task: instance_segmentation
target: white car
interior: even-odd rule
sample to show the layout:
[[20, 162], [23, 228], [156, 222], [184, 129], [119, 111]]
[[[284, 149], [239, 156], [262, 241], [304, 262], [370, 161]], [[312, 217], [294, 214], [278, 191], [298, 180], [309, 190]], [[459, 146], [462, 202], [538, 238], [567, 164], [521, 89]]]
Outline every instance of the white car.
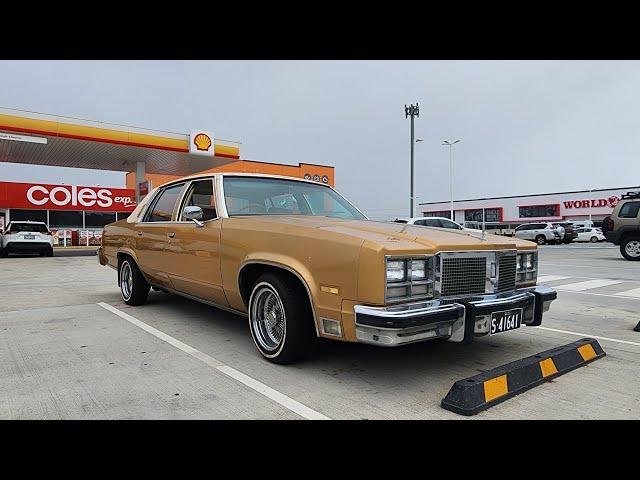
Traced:
[[534, 241], [539, 245], [543, 245], [549, 243], [553, 244], [561, 242], [564, 235], [564, 227], [561, 231], [559, 228], [553, 226], [553, 224], [548, 222], [542, 222], [540, 223], [534, 223], [522, 224], [515, 229], [515, 237], [521, 239]]
[[0, 256], [5, 257], [10, 253], [38, 253], [42, 256], [53, 256], [53, 237], [46, 224], [42, 222], [24, 221], [12, 221], [7, 226], [2, 234], [0, 241]]
[[444, 217], [415, 217], [413, 218], [399, 218], [394, 221], [397, 223], [404, 223], [412, 225], [416, 225], [432, 227], [444, 228], [467, 231], [468, 232], [472, 232], [481, 233], [481, 230], [466, 228], [456, 222]]
[[577, 228], [576, 231], [578, 235], [574, 241], [579, 242], [588, 242], [595, 243], [600, 242], [605, 240], [606, 238], [600, 229], [596, 228]]

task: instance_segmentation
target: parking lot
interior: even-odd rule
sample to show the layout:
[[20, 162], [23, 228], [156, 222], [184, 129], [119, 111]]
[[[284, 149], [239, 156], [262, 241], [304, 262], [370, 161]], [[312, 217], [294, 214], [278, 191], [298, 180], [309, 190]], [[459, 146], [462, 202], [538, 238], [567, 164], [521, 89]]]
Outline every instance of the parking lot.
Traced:
[[0, 419], [289, 419], [312, 418], [351, 419], [463, 419], [439, 406], [454, 381], [589, 335], [598, 339], [608, 356], [495, 406], [471, 418], [522, 419], [637, 419], [640, 415], [640, 334], [632, 329], [640, 320], [640, 264], [623, 260], [617, 248], [607, 244], [540, 247], [540, 282], [558, 288], [558, 296], [540, 328], [525, 327], [503, 335], [481, 338], [469, 346], [436, 341], [389, 349], [320, 340], [307, 361], [284, 367], [268, 363], [256, 353], [244, 318], [174, 295], [152, 291], [146, 305], [132, 308], [121, 301], [114, 270], [100, 266], [94, 256], [14, 257], [0, 260]]

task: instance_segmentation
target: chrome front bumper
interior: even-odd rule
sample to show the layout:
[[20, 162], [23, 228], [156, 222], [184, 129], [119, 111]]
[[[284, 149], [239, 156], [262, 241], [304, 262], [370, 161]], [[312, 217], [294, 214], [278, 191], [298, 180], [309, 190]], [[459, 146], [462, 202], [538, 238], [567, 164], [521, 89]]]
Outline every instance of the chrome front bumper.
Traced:
[[359, 342], [383, 346], [393, 346], [439, 338], [444, 338], [451, 342], [471, 343], [475, 335], [485, 335], [489, 333], [492, 313], [515, 308], [523, 308], [523, 325], [536, 326], [541, 325], [543, 312], [548, 310], [552, 301], [557, 298], [557, 291], [542, 285], [509, 292], [477, 296], [461, 299], [436, 299], [400, 305], [377, 307], [358, 305], [354, 306], [356, 321], [356, 336]]

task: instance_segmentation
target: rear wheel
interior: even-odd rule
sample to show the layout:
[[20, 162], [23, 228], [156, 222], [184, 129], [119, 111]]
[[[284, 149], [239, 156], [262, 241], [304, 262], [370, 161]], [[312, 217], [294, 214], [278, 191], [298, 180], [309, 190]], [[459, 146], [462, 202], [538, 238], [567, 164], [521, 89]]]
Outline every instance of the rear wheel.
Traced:
[[538, 245], [543, 245], [547, 243], [546, 237], [543, 235], [538, 235], [535, 240]]
[[313, 317], [307, 294], [303, 287], [285, 276], [269, 273], [260, 276], [254, 286], [249, 301], [249, 322], [252, 338], [259, 352], [269, 361], [281, 364], [291, 363], [301, 359], [306, 355], [314, 335]]
[[621, 253], [624, 258], [628, 260], [635, 261], [640, 261], [640, 238], [630, 238], [622, 241], [620, 248]]
[[143, 304], [146, 300], [151, 286], [147, 282], [137, 266], [130, 257], [125, 257], [121, 263], [119, 273], [120, 287], [123, 300], [126, 303], [134, 306]]

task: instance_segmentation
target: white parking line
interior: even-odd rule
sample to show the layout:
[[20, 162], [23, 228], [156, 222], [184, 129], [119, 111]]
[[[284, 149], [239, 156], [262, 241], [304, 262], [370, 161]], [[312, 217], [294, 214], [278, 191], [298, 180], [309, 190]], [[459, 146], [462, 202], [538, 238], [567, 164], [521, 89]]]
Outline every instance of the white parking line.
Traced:
[[543, 330], [555, 332], [568, 334], [576, 336], [592, 338], [619, 343], [632, 345], [636, 346], [640, 346], [640, 343], [605, 337], [588, 334], [550, 328], [546, 327], [539, 326], [537, 327], [533, 327]]
[[574, 291], [578, 292], [622, 283], [624, 282], [619, 280], [599, 279], [595, 280], [591, 280], [580, 282], [575, 283], [565, 284], [561, 286], [562, 290], [567, 291]]
[[636, 288], [631, 290], [620, 292], [615, 294], [615, 296], [627, 297], [636, 298], [640, 298], [640, 288]]
[[239, 382], [308, 420], [329, 420], [331, 419], [314, 410], [231, 367], [226, 365], [214, 358], [164, 333], [128, 314], [104, 302], [99, 302], [98, 305], [151, 334], [212, 367]]
[[542, 275], [537, 278], [538, 283], [539, 282], [550, 282], [572, 278], [572, 277], [568, 276], [550, 275]]

